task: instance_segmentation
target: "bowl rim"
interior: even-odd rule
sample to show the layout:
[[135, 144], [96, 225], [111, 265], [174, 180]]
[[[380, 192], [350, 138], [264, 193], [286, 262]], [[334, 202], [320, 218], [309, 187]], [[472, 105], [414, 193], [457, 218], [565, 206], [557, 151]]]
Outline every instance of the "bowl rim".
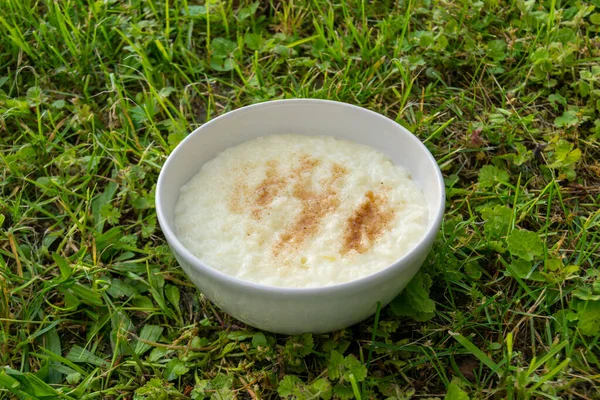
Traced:
[[[201, 125], [184, 138], [169, 155], [160, 170], [155, 192], [155, 207], [159, 224], [164, 235], [173, 252], [184, 258], [186, 262], [201, 273], [209, 275], [213, 279], [220, 281], [241, 291], [255, 291], [273, 294], [304, 295], [310, 296], [347, 290], [372, 285], [385, 278], [391, 271], [396, 269], [418, 256], [422, 249], [432, 243], [439, 229], [445, 210], [445, 203], [446, 197], [444, 180], [436, 160], [421, 140], [408, 130], [390, 118], [369, 109], [343, 102], [330, 100], [306, 98], [294, 98], [268, 101], [253, 104], [229, 111]], [[199, 134], [206, 127], [220, 122], [237, 114], [248, 112], [254, 109], [268, 107], [279, 104], [283, 104], [287, 106], [300, 105], [309, 103], [350, 108], [361, 112], [365, 112], [375, 117], [386, 119], [398, 127], [400, 131], [412, 140], [417, 142], [430, 162], [435, 166], [436, 180], [441, 194], [435, 207], [435, 214], [424, 235], [408, 252], [380, 270], [364, 277], [346, 282], [331, 285], [314, 287], [284, 287], [274, 286], [243, 280], [215, 269], [195, 256], [180, 242], [163, 213], [162, 188], [170, 165], [177, 156], [178, 150], [191, 140], [193, 136]]]

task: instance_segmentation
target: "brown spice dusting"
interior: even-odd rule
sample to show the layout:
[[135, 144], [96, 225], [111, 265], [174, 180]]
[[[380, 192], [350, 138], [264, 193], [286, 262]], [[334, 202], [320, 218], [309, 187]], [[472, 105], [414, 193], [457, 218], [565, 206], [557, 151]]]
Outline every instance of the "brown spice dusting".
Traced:
[[273, 255], [278, 256], [285, 251], [292, 252], [298, 249], [306, 239], [315, 234], [318, 230], [320, 221], [329, 213], [334, 211], [339, 206], [340, 202], [338, 198], [333, 195], [324, 194], [305, 201], [299, 216], [284, 232], [280, 237], [273, 249]]
[[228, 204], [229, 208], [233, 213], [240, 214], [244, 213], [247, 209], [248, 200], [251, 196], [251, 191], [247, 184], [247, 177], [252, 169], [256, 168], [256, 164], [251, 162], [245, 162], [233, 171], [236, 175], [235, 182], [230, 196], [228, 200]]
[[353, 213], [347, 221], [344, 238], [344, 242], [340, 253], [344, 255], [353, 250], [359, 253], [364, 253], [370, 249], [377, 238], [381, 236], [388, 227], [394, 216], [394, 210], [390, 209], [386, 198], [380, 195], [375, 195], [372, 191], [368, 191], [365, 195], [365, 199]]
[[296, 198], [302, 200], [308, 200], [315, 196], [315, 194], [312, 189], [311, 184], [310, 174], [314, 169], [314, 168], [320, 164], [319, 160], [312, 158], [307, 155], [302, 155], [300, 158], [300, 165], [294, 169], [291, 174], [290, 179], [295, 181], [292, 195]]
[[259, 220], [269, 208], [274, 199], [285, 191], [289, 190], [292, 197], [300, 202], [301, 210], [299, 214], [285, 229], [279, 237], [272, 250], [274, 256], [297, 251], [306, 240], [318, 232], [320, 224], [324, 217], [338, 208], [340, 204], [336, 187], [338, 181], [348, 173], [342, 165], [336, 164], [331, 165], [331, 174], [317, 185], [313, 185], [313, 173], [315, 168], [320, 165], [320, 161], [307, 155], [299, 155], [298, 164], [292, 171], [285, 173], [280, 171], [276, 160], [270, 160], [266, 162], [267, 169], [265, 177], [257, 187], [249, 187], [246, 182], [251, 169], [257, 166], [246, 165], [238, 171], [239, 175], [229, 200], [229, 207], [231, 211], [239, 214], [246, 213], [250, 214], [254, 219]]
[[266, 163], [267, 168], [265, 177], [257, 187], [253, 188], [249, 187], [246, 182], [251, 170], [257, 167], [256, 164], [246, 164], [236, 171], [238, 175], [229, 200], [229, 209], [236, 214], [248, 213], [256, 219], [260, 219], [263, 211], [271, 204], [274, 199], [286, 186], [286, 177], [278, 172], [277, 160], [268, 160]]
[[[310, 176], [297, 174], [297, 180], [293, 192], [293, 196], [302, 202], [302, 209], [299, 215], [296, 219], [282, 234], [273, 249], [273, 255], [278, 256], [285, 252], [290, 252], [297, 251], [304, 241], [318, 232], [320, 223], [326, 215], [336, 210], [340, 204], [337, 191], [335, 189], [335, 185], [339, 179], [343, 177], [347, 172], [345, 168], [338, 164], [333, 164], [331, 174], [322, 184], [321, 191], [315, 192], [310, 189]], [[301, 162], [310, 169], [317, 165], [314, 161], [307, 158]]]
[[244, 209], [244, 201], [245, 195], [248, 190], [247, 184], [244, 184], [242, 179], [239, 177], [234, 185], [233, 190], [228, 202], [229, 208], [233, 213], [239, 214], [243, 213]]
[[255, 190], [254, 197], [252, 215], [255, 219], [259, 219], [263, 210], [270, 205], [273, 200], [280, 192], [285, 187], [286, 181], [285, 177], [280, 174], [277, 169], [277, 162], [274, 160], [269, 160], [267, 163], [266, 177]]

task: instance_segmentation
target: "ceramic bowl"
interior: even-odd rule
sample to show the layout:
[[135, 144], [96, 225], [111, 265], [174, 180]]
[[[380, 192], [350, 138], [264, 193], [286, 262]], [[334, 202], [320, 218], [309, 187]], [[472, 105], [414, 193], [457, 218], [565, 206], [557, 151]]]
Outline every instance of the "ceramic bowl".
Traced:
[[[290, 334], [327, 332], [347, 327], [375, 314], [378, 301], [385, 305], [401, 292], [417, 272], [428, 254], [441, 223], [445, 202], [444, 182], [436, 161], [420, 140], [403, 127], [390, 119], [367, 109], [339, 102], [311, 99], [291, 99], [266, 102], [241, 108], [222, 115], [201, 126], [184, 139], [169, 156], [160, 173], [156, 190], [156, 207], [159, 223], [173, 253], [187, 275], [206, 297], [232, 316], [249, 325], [272, 332]], [[261, 136], [287, 133], [310, 135], [325, 135], [370, 146], [389, 156], [394, 163], [407, 168], [426, 196], [430, 210], [427, 231], [421, 241], [409, 252], [384, 269], [367, 277], [341, 284], [315, 288], [280, 288], [248, 282], [225, 274], [204, 263], [189, 252], [176, 237], [174, 225], [174, 209], [182, 186], [196, 174], [203, 164], [228, 148]]]

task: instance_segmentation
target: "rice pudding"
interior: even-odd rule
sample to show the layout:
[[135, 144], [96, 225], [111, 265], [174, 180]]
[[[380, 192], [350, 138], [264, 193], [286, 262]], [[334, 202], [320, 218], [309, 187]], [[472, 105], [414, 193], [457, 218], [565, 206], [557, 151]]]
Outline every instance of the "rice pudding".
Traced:
[[226, 150], [202, 166], [199, 172], [182, 188], [175, 209], [176, 236], [190, 252], [209, 266], [240, 279], [267, 285], [285, 287], [318, 287], [352, 281], [380, 271], [411, 250], [424, 236], [428, 224], [429, 210], [425, 196], [404, 168], [395, 165], [383, 154], [368, 146], [324, 136], [274, 135], [252, 140]]

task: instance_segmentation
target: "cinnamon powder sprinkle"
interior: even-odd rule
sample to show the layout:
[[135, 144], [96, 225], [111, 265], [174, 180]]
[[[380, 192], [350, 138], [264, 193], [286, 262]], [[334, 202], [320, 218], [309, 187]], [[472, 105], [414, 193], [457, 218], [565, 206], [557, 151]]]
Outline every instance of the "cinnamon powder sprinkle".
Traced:
[[316, 160], [306, 157], [301, 160], [301, 166], [295, 171], [297, 179], [293, 192], [293, 196], [302, 202], [302, 208], [300, 214], [288, 227], [281, 235], [273, 249], [273, 255], [278, 256], [285, 252], [294, 252], [310, 237], [318, 232], [320, 223], [326, 215], [333, 212], [339, 207], [340, 203], [335, 185], [347, 172], [345, 168], [337, 163], [332, 166], [331, 175], [322, 184], [321, 191], [315, 192], [310, 188], [310, 177], [300, 173], [304, 172], [308, 172], [318, 165], [318, 160]]
[[365, 192], [365, 199], [347, 220], [342, 248], [340, 252], [343, 256], [353, 250], [362, 254], [369, 250], [377, 239], [385, 232], [394, 217], [394, 210], [390, 209], [386, 198], [381, 195], [376, 195], [371, 191]]
[[242, 179], [238, 177], [234, 185], [233, 189], [232, 194], [229, 199], [228, 203], [230, 211], [231, 211], [237, 214], [242, 214], [244, 211], [244, 199], [248, 189], [247, 185], [243, 183]]
[[280, 174], [277, 169], [277, 162], [274, 160], [270, 160], [266, 163], [268, 168], [266, 172], [266, 177], [255, 190], [253, 203], [252, 215], [255, 219], [259, 219], [263, 210], [269, 206], [275, 198], [284, 188], [286, 184], [286, 177]]
[[[299, 165], [290, 172], [286, 173], [280, 172], [276, 160], [266, 161], [266, 176], [257, 187], [251, 188], [246, 185], [242, 175], [234, 188], [230, 202], [230, 209], [237, 213], [249, 213], [254, 219], [259, 220], [264, 212], [269, 208], [274, 199], [291, 185], [291, 195], [301, 203], [301, 210], [297, 217], [285, 228], [272, 248], [272, 252], [275, 257], [296, 252], [306, 240], [318, 232], [321, 221], [328, 215], [336, 211], [341, 203], [336, 188], [337, 182], [349, 172], [341, 165], [336, 163], [332, 165], [330, 175], [320, 182], [319, 188], [312, 188], [312, 174], [315, 168], [320, 165], [320, 161], [307, 155], [300, 155]], [[370, 249], [379, 236], [385, 232], [394, 216], [394, 211], [389, 207], [386, 197], [368, 190], [364, 200], [348, 219], [343, 236], [340, 254], [344, 255], [353, 250], [362, 254]], [[248, 174], [249, 165], [241, 171], [243, 175]]]

